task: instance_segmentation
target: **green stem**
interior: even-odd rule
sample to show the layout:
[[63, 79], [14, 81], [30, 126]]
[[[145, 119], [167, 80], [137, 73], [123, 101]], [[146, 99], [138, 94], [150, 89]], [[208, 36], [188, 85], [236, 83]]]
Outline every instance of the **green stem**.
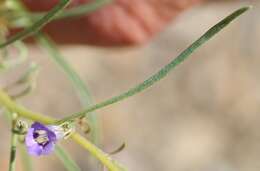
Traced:
[[17, 138], [17, 134], [13, 133], [12, 132], [11, 145], [10, 159], [9, 163], [10, 161], [9, 166], [9, 171], [13, 171], [15, 170], [16, 156], [16, 152]]
[[[56, 122], [57, 122], [55, 118], [48, 117], [39, 113], [35, 113], [29, 110], [24, 107], [17, 104], [1, 89], [0, 90], [0, 104], [8, 110], [8, 111], [16, 113], [21, 117], [23, 117], [34, 121], [38, 121], [45, 124], [52, 124]], [[72, 134], [72, 139], [80, 145], [87, 150], [95, 157], [99, 160], [100, 160], [102, 164], [106, 166], [110, 171], [120, 171], [124, 170], [122, 167], [113, 160], [106, 154], [104, 153], [97, 147], [89, 141], [77, 133]]]
[[51, 124], [55, 122], [56, 120], [50, 117], [43, 115], [39, 113], [35, 113], [31, 111], [26, 109], [25, 107], [18, 105], [12, 100], [8, 94], [1, 89], [0, 90], [0, 104], [4, 107], [11, 112], [18, 113], [19, 115], [20, 116], [34, 121], [38, 121], [42, 123], [49, 124]]
[[[91, 97], [86, 86], [74, 70], [59, 52], [52, 41], [47, 38], [43, 33], [41, 33], [37, 35], [37, 37], [39, 42], [42, 46], [43, 48], [47, 50], [48, 53], [50, 58], [54, 60], [56, 63], [65, 73], [71, 81], [77, 92], [79, 96], [83, 106], [85, 107], [89, 106], [92, 102], [91, 101]], [[99, 138], [101, 130], [99, 128], [99, 124], [97, 118], [97, 116], [93, 114], [88, 119], [90, 120], [92, 133], [91, 131], [91, 139], [97, 146], [99, 143]], [[85, 11], [83, 12], [89, 12], [85, 10], [90, 10], [94, 7], [98, 7], [102, 3], [98, 3], [96, 4], [90, 4], [84, 5], [79, 7], [79, 9], [82, 13], [84, 9]], [[31, 17], [23, 5], [19, 1], [18, 5], [21, 10], [25, 14], [23, 15], [28, 16], [28, 20], [29, 24], [34, 22], [35, 18], [31, 18]], [[49, 118], [45, 118], [45, 119], [38, 114], [33, 116], [36, 117], [42, 122], [47, 124], [51, 124], [53, 120]], [[60, 153], [56, 153], [58, 156], [61, 161], [64, 161], [65, 157], [66, 159], [71, 158], [66, 154], [68, 153], [63, 153], [63, 156], [57, 154], [62, 154]], [[67, 169], [75, 168], [75, 163], [73, 166], [72, 162], [68, 162], [66, 166]], [[29, 111], [24, 111], [25, 112], [22, 112], [28, 116], [32, 113]], [[73, 13], [73, 11], [78, 9], [70, 9], [72, 10], [67, 10]], [[58, 152], [62, 151], [62, 148], [58, 148], [60, 149]]]
[[143, 82], [123, 93], [119, 95], [92, 106], [80, 112], [71, 115], [59, 121], [59, 123], [62, 122], [69, 120], [73, 120], [80, 117], [84, 116], [88, 113], [112, 104], [120, 101], [129, 97], [137, 94], [150, 87], [163, 78], [167, 76], [168, 73], [174, 69], [186, 59], [196, 50], [204, 44], [215, 35], [224, 28], [232, 21], [242, 14], [247, 11], [250, 7], [244, 7], [237, 10], [222, 20], [210, 29], [197, 40], [193, 43], [178, 56], [156, 73]]
[[20, 32], [19, 32], [10, 38], [5, 42], [0, 44], [0, 48], [1, 48], [5, 47], [18, 40], [22, 40], [25, 38], [38, 31], [45, 25], [52, 20], [55, 16], [56, 15], [69, 4], [70, 0], [61, 0], [59, 4], [57, 5], [49, 12], [39, 20], [32, 25], [26, 29]]
[[[46, 50], [49, 55], [50, 58], [54, 60], [57, 65], [63, 70], [66, 75], [71, 81], [76, 90], [82, 104], [84, 108], [88, 107], [88, 106], [92, 105], [92, 101], [91, 96], [86, 85], [85, 84], [74, 70], [64, 58], [58, 51], [53, 42], [46, 36], [42, 33], [38, 33], [40, 34], [37, 34], [37, 39], [40, 45]], [[65, 11], [59, 15], [57, 15], [62, 17], [68, 16], [73, 16], [83, 14], [87, 14], [111, 2], [111, 0], [97, 0], [94, 2], [85, 4]], [[97, 115], [94, 113], [90, 113], [88, 117], [88, 119], [90, 122], [91, 130], [92, 130], [90, 134], [91, 136], [92, 141], [97, 145], [99, 144], [101, 132], [100, 125]], [[31, 17], [31, 16], [24, 8], [21, 4], [19, 4], [20, 8], [24, 11], [25, 15]], [[31, 22], [36, 19], [34, 18], [30, 18], [30, 22]], [[40, 15], [44, 15], [46, 14], [42, 14]]]
[[[122, 94], [114, 97], [110, 99], [95, 105], [81, 112], [72, 115], [58, 122], [61, 122], [69, 120], [73, 120], [79, 117], [85, 116], [85, 114], [106, 106], [117, 102], [126, 98], [134, 95], [142, 91], [151, 86], [163, 78], [173, 69], [179, 64], [181, 63], [197, 49], [225, 27], [232, 21], [239, 16], [249, 9], [249, 7], [245, 7], [236, 11], [221, 21], [210, 29], [201, 37], [180, 54], [179, 56], [155, 74], [142, 83]], [[10, 111], [17, 113], [21, 116], [35, 121], [39, 121], [43, 123], [53, 123], [57, 121], [52, 118], [36, 113], [30, 111], [23, 107], [16, 104], [5, 92], [0, 89], [0, 104], [1, 104]], [[85, 139], [78, 134], [76, 133], [71, 136], [75, 141], [90, 152], [94, 156], [100, 160], [109, 170], [114, 171], [123, 170], [116, 165], [114, 161], [113, 161], [104, 153], [86, 139]]]
[[[26, 171], [32, 171], [33, 169], [33, 167], [31, 159], [27, 152], [27, 151], [23, 143], [20, 143], [19, 150], [20, 148], [20, 154], [23, 166], [23, 170]], [[6, 110], [3, 113], [6, 118], [7, 121], [10, 122], [12, 121], [14, 117], [12, 113]], [[13, 131], [12, 134], [14, 134]]]
[[[57, 49], [53, 41], [50, 40], [47, 36], [42, 33], [41, 33], [37, 35], [37, 39], [39, 43], [46, 51], [51, 59], [55, 62], [66, 75], [68, 77], [72, 84], [78, 96], [83, 107], [84, 108], [85, 108], [93, 104], [92, 101], [91, 95], [86, 85], [74, 69], [66, 60]], [[94, 113], [90, 113], [87, 119], [90, 121], [91, 133], [90, 131], [91, 139], [94, 143], [94, 144], [98, 145], [101, 133], [100, 124], [99, 124], [97, 115]]]
[[[9, 167], [9, 171], [15, 171], [16, 159], [16, 153], [17, 143], [18, 135], [14, 132], [12, 131], [11, 139], [11, 147], [10, 154]], [[16, 116], [13, 114], [12, 113], [13, 117], [12, 126], [12, 130], [15, 128], [16, 122]]]
[[88, 141], [83, 137], [79, 134], [76, 133], [72, 135], [73, 140], [83, 147], [84, 148], [88, 150], [91, 154], [102, 162], [104, 166], [105, 166], [111, 171], [125, 171], [126, 169], [115, 161], [110, 158], [107, 154], [102, 151], [89, 141]]

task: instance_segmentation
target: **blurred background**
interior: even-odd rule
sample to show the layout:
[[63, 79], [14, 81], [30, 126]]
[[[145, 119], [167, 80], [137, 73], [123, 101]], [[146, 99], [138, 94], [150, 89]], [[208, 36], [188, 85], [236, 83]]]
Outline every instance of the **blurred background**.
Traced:
[[[97, 111], [98, 115], [103, 122], [103, 149], [110, 152], [126, 141], [127, 147], [121, 152], [113, 156], [131, 170], [140, 171], [258, 171], [260, 167], [260, 130], [260, 60], [259, 56], [260, 32], [260, 0], [228, 0], [224, 1], [212, 0], [200, 4], [191, 8], [183, 13], [169, 26], [149, 43], [143, 46], [119, 48], [107, 48], [82, 45], [68, 45], [60, 46], [61, 51], [88, 85], [96, 103], [122, 92], [142, 81], [162, 67], [176, 56], [210, 27], [232, 11], [244, 5], [254, 5], [253, 9], [241, 17], [196, 52], [186, 61], [167, 77], [145, 92], [118, 103]], [[61, 118], [80, 109], [80, 104], [70, 83], [63, 74], [45, 55], [38, 47], [30, 46], [30, 57], [41, 66], [36, 91], [18, 101], [33, 110]], [[10, 136], [7, 132], [6, 123], [1, 119], [0, 124], [1, 143], [0, 150], [0, 170], [5, 170], [8, 162]], [[36, 171], [53, 170], [65, 170], [54, 154], [47, 157], [33, 158]], [[69, 151], [83, 170], [91, 170], [86, 163], [86, 158], [90, 155], [71, 141], [63, 141], [63, 145], [68, 147]], [[21, 160], [18, 160], [18, 171], [20, 170]]]

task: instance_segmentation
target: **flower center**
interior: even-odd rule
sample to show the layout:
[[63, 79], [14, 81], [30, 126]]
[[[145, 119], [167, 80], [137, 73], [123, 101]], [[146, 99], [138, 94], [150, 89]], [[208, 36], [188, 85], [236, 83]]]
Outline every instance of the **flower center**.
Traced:
[[43, 130], [36, 130], [33, 135], [34, 140], [40, 145], [45, 146], [49, 141], [49, 140], [48, 136], [47, 131]]

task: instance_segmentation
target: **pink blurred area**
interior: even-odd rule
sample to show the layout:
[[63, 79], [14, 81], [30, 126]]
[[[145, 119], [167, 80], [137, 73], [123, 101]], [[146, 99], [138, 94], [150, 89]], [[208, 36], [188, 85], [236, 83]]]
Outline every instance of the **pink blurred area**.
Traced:
[[[112, 46], [133, 45], [142, 44], [150, 40], [167, 26], [171, 22], [173, 22], [180, 13], [186, 9], [200, 2], [202, 0], [164, 0], [160, 1], [156, 0], [114, 0], [108, 5], [87, 16], [67, 19], [53, 22], [46, 27], [45, 30], [56, 42], [70, 44], [88, 44]], [[31, 11], [45, 11], [50, 9], [60, 1], [57, 0], [24, 0], [25, 3]], [[93, 3], [95, 1], [83, 0], [73, 0], [70, 7], [74, 7], [89, 3]]]

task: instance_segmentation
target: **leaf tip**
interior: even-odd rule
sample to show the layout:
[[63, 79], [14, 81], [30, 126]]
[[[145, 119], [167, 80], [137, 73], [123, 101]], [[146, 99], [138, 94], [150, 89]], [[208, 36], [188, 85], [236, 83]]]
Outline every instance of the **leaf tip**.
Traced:
[[240, 7], [240, 11], [243, 13], [253, 8], [253, 5], [247, 5], [249, 6], [245, 6], [241, 8]]

